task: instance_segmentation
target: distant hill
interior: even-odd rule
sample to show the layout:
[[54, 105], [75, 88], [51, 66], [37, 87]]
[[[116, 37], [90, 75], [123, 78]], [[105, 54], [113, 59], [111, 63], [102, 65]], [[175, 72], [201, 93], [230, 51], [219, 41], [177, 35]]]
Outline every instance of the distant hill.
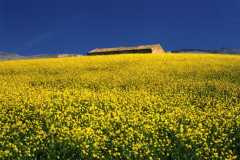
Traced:
[[218, 52], [223, 53], [231, 53], [240, 54], [240, 48], [234, 48], [230, 49], [226, 48], [221, 48], [223, 49], [218, 50]]
[[25, 58], [57, 58], [70, 57], [74, 57], [83, 56], [80, 54], [67, 54], [63, 53], [65, 54], [44, 54], [29, 56], [25, 56]]
[[211, 50], [205, 49], [207, 50], [201, 49], [184, 49], [170, 51], [173, 53], [179, 53], [183, 52], [188, 53], [209, 53], [224, 54], [240, 54], [240, 48], [222, 48], [220, 49], [215, 49]]
[[7, 52], [0, 51], [0, 59], [17, 59], [23, 57], [15, 53]]
[[0, 50], [0, 60], [4, 60], [17, 59], [21, 59], [19, 58], [24, 59], [39, 58], [55, 58], [70, 57], [77, 57], [82, 55], [80, 54], [47, 54], [31, 55], [24, 55], [26, 56], [19, 55], [15, 53], [7, 52], [1, 52]]

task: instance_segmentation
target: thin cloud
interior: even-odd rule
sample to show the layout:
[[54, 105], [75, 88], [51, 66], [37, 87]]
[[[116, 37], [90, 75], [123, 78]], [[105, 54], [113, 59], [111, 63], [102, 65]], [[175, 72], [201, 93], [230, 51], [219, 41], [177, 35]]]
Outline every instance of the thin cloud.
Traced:
[[35, 47], [36, 46], [42, 45], [40, 44], [43, 43], [43, 42], [48, 40], [53, 37], [54, 33], [55, 32], [50, 31], [52, 32], [46, 32], [34, 37], [34, 38], [24, 43], [24, 49], [30, 49]]

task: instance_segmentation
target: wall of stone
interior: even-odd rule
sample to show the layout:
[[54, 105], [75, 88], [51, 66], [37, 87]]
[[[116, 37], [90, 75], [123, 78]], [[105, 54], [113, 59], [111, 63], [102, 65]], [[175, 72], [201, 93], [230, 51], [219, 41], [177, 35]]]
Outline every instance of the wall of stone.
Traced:
[[127, 47], [111, 48], [99, 48], [92, 50], [89, 53], [88, 51], [88, 55], [99, 55], [116, 54], [120, 54], [141, 53], [158, 54], [165, 53], [164, 49], [159, 45], [158, 44], [156, 45], [144, 45], [133, 47]]
[[108, 55], [113, 54], [124, 54], [139, 53], [148, 53], [148, 54], [152, 53], [152, 49], [133, 49], [131, 50], [119, 50], [105, 51], [92, 52], [90, 55], [106, 55], [110, 54]]

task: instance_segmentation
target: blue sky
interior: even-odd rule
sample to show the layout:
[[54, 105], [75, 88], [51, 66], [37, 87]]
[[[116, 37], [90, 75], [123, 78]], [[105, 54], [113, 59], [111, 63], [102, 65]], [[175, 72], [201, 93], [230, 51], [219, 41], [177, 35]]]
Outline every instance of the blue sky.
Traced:
[[117, 1], [111, 0], [41, 0], [37, 1], [31, 0], [0, 0], [0, 51], [7, 51], [25, 54], [66, 53], [83, 53], [94, 48], [144, 44], [159, 43], [168, 50], [172, 50], [186, 48], [213, 49], [220, 48], [240, 48], [240, 4], [239, 0], [121, 0]]

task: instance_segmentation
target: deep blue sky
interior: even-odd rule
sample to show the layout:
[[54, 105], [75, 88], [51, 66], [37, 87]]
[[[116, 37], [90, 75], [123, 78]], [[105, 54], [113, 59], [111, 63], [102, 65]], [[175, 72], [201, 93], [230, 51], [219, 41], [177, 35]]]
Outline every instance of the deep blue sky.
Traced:
[[94, 48], [157, 43], [161, 43], [164, 48], [171, 50], [186, 48], [212, 49], [219, 48], [240, 48], [240, 0], [85, 0], [0, 0], [0, 51], [8, 51], [23, 54], [60, 53], [64, 52], [73, 53], [83, 53]]

